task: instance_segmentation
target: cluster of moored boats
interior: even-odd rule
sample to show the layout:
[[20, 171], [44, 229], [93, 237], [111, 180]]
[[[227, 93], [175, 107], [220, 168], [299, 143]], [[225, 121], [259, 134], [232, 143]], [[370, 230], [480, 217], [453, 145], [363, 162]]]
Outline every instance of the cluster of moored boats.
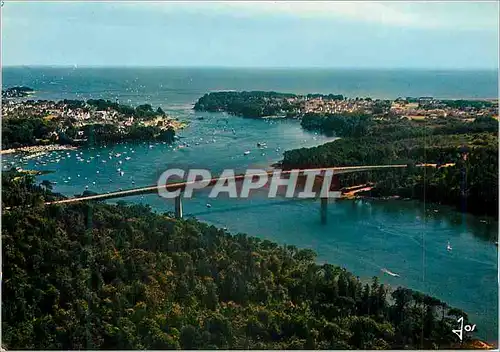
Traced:
[[[11, 168], [21, 171], [22, 169], [20, 165], [28, 165], [28, 161], [34, 161], [34, 166], [38, 167], [57, 164], [64, 160], [74, 159], [79, 163], [84, 163], [99, 162], [103, 164], [115, 162], [118, 167], [116, 170], [120, 176], [124, 176], [125, 172], [122, 168], [123, 163], [132, 159], [131, 155], [135, 153], [134, 147], [125, 147], [126, 151], [118, 152], [111, 151], [106, 154], [102, 154], [98, 153], [94, 155], [87, 155], [89, 154], [79, 150], [73, 151], [63, 151], [41, 152], [25, 155], [15, 155], [14, 160], [4, 163], [3, 169], [7, 170]], [[62, 180], [64, 183], [68, 183], [72, 180], [69, 175]], [[96, 174], [100, 174], [101, 170], [96, 170]], [[57, 184], [57, 181], [52, 181], [51, 184]], [[77, 178], [81, 178], [81, 174], [77, 174]], [[96, 181], [92, 181], [92, 185], [96, 185]], [[85, 189], [89, 189], [89, 185], [85, 185]], [[132, 178], [131, 183], [135, 184]], [[113, 182], [111, 178], [108, 181]], [[85, 177], [86, 181], [89, 177]], [[150, 148], [154, 147], [152, 144]], [[90, 148], [91, 150], [95, 148]]]

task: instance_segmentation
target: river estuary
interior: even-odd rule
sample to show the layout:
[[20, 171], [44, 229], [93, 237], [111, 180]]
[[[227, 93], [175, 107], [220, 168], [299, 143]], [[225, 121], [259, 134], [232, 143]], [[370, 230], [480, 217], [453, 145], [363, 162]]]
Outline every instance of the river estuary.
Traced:
[[[207, 200], [205, 192], [192, 199], [184, 201], [184, 214], [221, 227], [226, 227], [232, 233], [241, 232], [275, 241], [313, 249], [317, 252], [319, 262], [327, 261], [344, 267], [365, 280], [377, 275], [382, 282], [394, 287], [404, 286], [430, 294], [467, 312], [471, 321], [479, 326], [476, 336], [489, 341], [496, 341], [498, 328], [497, 321], [498, 310], [497, 249], [494, 243], [498, 234], [498, 222], [460, 213], [446, 207], [406, 200], [376, 201], [357, 200], [332, 202], [328, 209], [328, 224], [320, 225], [319, 202], [311, 200], [293, 201], [282, 199], [269, 199], [263, 194], [244, 200], [221, 198]], [[55, 181], [54, 190], [69, 196], [88, 190], [98, 193], [155, 184], [159, 175], [168, 168], [208, 168], [215, 175], [226, 167], [244, 171], [247, 167], [264, 168], [281, 159], [284, 150], [319, 145], [332, 139], [303, 131], [297, 121], [244, 119], [219, 113], [198, 113], [190, 110], [202, 89], [165, 90], [165, 96], [146, 94], [140, 91], [141, 82], [131, 80], [128, 85], [139, 86], [138, 91], [129, 91], [111, 80], [91, 86], [80, 83], [81, 77], [40, 74], [33, 75], [9, 73], [12, 84], [24, 84], [35, 88], [38, 92], [36, 98], [54, 99], [87, 97], [119, 98], [121, 102], [134, 104], [148, 102], [155, 107], [159, 105], [168, 113], [191, 122], [186, 129], [178, 133], [180, 140], [173, 146], [158, 143], [126, 144], [64, 152], [52, 152], [28, 161], [22, 168], [57, 171], [38, 178]], [[161, 212], [173, 210], [173, 202], [153, 195], [123, 199], [132, 202], [142, 202]], [[3, 163], [18, 160], [16, 155], [3, 156]], [[383, 267], [400, 275], [396, 278], [383, 273]], [[267, 142], [267, 149], [257, 149], [257, 142]], [[446, 248], [448, 240], [453, 248], [450, 252]]]

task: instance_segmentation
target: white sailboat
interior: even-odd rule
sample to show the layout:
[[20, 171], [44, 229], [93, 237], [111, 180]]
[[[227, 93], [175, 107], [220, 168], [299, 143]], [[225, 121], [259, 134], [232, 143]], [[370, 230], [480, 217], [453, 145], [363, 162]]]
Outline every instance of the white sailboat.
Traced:
[[449, 241], [448, 240], [447, 246], [447, 250], [450, 251], [452, 250], [452, 248]]

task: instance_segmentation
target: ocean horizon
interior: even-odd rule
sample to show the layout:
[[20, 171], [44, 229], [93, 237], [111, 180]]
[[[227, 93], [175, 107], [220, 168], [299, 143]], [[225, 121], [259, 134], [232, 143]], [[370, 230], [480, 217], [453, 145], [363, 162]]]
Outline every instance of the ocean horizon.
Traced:
[[[2, 87], [25, 85], [35, 89], [39, 94], [35, 98], [45, 99], [92, 98], [121, 99], [125, 94], [132, 104], [150, 101], [163, 106], [163, 98], [168, 97], [172, 103], [193, 103], [202, 95], [212, 91], [225, 90], [248, 91], [252, 90], [273, 91], [300, 94], [317, 93], [332, 94], [342, 94], [348, 97], [369, 97], [377, 99], [395, 99], [399, 97], [407, 97], [430, 96], [442, 99], [496, 99], [498, 95], [498, 70], [434, 70], [400, 69], [276, 68], [251, 68], [151, 67], [57, 67], [13, 66], [2, 68]], [[173, 102], [172, 92], [176, 92]]]

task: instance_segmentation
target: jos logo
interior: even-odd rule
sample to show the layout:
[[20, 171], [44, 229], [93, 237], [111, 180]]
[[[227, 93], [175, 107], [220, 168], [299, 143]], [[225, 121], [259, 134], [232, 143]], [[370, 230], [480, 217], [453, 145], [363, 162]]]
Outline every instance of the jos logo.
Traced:
[[463, 338], [463, 333], [464, 331], [469, 332], [471, 332], [475, 330], [476, 325], [465, 325], [464, 327], [464, 321], [463, 317], [461, 317], [457, 320], [460, 324], [460, 327], [461, 328], [452, 330], [452, 332], [456, 334], [459, 338], [461, 342]]

